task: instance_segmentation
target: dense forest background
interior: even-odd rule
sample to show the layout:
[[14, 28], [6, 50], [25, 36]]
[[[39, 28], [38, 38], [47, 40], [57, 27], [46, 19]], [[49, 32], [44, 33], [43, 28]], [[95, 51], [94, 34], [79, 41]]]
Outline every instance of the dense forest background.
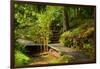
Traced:
[[47, 45], [51, 43], [53, 43], [52, 38], [55, 38], [51, 36], [53, 36], [54, 32], [55, 31], [59, 34], [54, 36], [58, 36], [58, 42], [64, 45], [65, 47], [74, 48], [78, 50], [82, 51], [90, 57], [88, 58], [95, 59], [95, 25], [95, 11], [94, 7], [90, 7], [82, 6], [83, 7], [77, 6], [56, 6], [41, 4], [38, 5], [34, 4], [25, 4], [15, 3], [14, 6], [14, 23], [15, 27], [14, 31], [15, 41], [15, 64], [17, 65], [21, 65], [26, 64], [31, 62], [30, 57], [29, 57], [23, 52], [25, 52], [24, 47], [26, 46], [18, 42], [21, 39], [30, 41], [34, 44], [42, 44]]

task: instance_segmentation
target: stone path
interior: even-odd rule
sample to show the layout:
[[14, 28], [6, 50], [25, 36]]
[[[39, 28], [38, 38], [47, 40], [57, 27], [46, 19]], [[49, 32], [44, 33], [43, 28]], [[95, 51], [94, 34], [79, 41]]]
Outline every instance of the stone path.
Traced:
[[57, 44], [49, 44], [49, 48], [50, 47], [56, 50], [56, 51], [63, 52], [64, 55], [69, 56], [75, 58], [75, 61], [70, 62], [73, 63], [77, 63], [90, 62], [93, 60], [89, 59], [90, 58], [86, 56], [83, 52], [75, 50], [76, 49], [65, 47], [61, 44], [59, 43], [55, 43]]

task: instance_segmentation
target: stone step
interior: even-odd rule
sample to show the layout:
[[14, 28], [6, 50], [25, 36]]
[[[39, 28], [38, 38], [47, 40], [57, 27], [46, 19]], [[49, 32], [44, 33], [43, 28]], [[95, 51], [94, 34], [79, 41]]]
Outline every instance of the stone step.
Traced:
[[59, 38], [51, 39], [53, 38], [49, 39], [52, 41], [56, 41], [60, 39]]
[[54, 39], [57, 38], [58, 40], [59, 36], [52, 36], [50, 37]]
[[54, 41], [56, 42], [49, 42], [52, 43], [59, 43], [59, 41]]

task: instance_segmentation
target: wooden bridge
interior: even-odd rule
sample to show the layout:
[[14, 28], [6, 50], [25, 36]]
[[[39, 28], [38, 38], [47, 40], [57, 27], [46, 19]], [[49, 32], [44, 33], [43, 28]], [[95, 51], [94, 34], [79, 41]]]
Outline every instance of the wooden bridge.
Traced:
[[68, 57], [72, 57], [75, 58], [75, 61], [70, 62], [73, 63], [77, 63], [88, 62], [92, 62], [92, 60], [87, 57], [84, 53], [76, 50], [72, 48], [65, 47], [59, 43], [55, 44], [48, 44], [48, 52], [44, 53], [46, 52], [42, 49], [43, 50], [40, 50], [42, 46], [43, 49], [43, 46], [39, 44], [35, 44], [26, 46], [26, 52], [29, 54], [34, 56], [36, 54], [45, 53], [46, 54], [50, 54], [56, 57], [60, 57], [62, 54], [68, 56]]
[[[28, 40], [22, 41], [24, 43], [25, 42], [26, 43], [25, 48], [24, 48], [26, 53], [31, 56], [37, 56], [48, 54], [50, 54], [56, 57], [60, 57], [62, 54], [67, 56], [72, 57], [76, 59], [77, 59], [77, 60], [70, 62], [73, 63], [78, 63], [87, 62], [91, 62], [92, 60], [87, 57], [84, 53], [76, 50], [72, 48], [64, 47], [62, 44], [58, 43], [48, 44], [47, 48], [48, 46], [48, 51], [46, 51], [44, 50], [44, 46], [41, 44], [32, 44], [30, 41], [26, 42]], [[37, 55], [37, 54], [38, 54], [39, 55]]]

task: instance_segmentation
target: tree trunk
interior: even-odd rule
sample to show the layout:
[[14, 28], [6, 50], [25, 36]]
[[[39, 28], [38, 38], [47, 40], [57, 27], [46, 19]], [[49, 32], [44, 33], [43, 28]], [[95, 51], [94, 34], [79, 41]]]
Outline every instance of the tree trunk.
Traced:
[[[63, 16], [63, 32], [67, 31], [68, 29], [69, 31], [69, 21], [68, 14], [68, 10], [64, 5]], [[67, 10], [66, 11], [66, 9], [67, 9]]]

